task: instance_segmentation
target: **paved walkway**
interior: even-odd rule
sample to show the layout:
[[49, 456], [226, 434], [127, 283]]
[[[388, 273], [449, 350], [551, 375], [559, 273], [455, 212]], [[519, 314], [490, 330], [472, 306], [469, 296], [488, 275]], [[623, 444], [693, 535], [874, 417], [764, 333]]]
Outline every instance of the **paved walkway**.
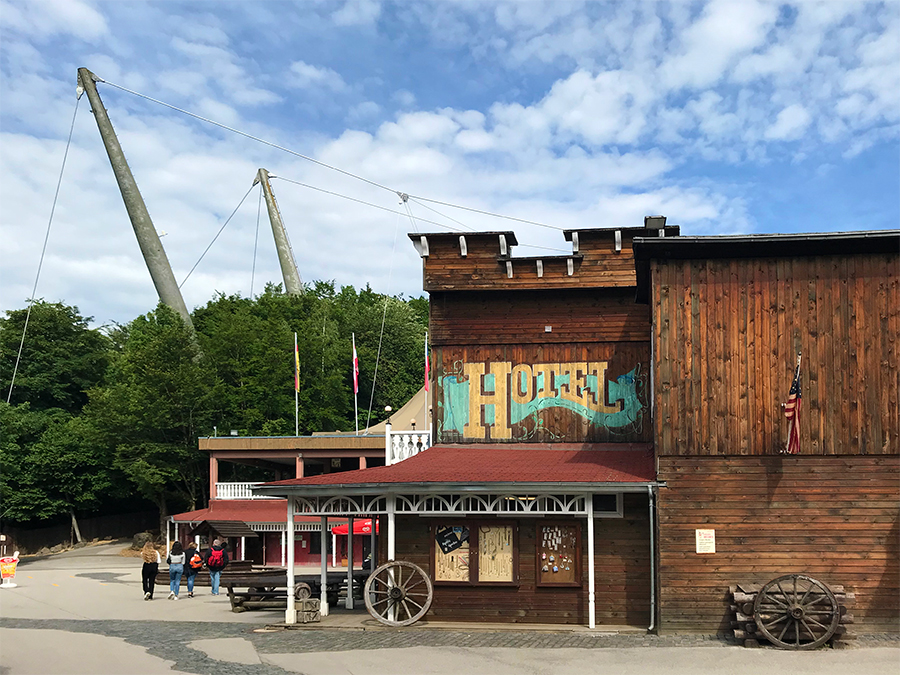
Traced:
[[154, 602], [142, 601], [138, 560], [117, 556], [122, 545], [87, 548], [21, 565], [17, 578], [20, 588], [0, 591], [0, 675], [91, 673], [97, 675], [188, 673], [199, 675], [284, 675], [288, 673], [376, 675], [487, 673], [491, 675], [588, 675], [599, 671], [675, 675], [752, 672], [897, 674], [900, 663], [900, 636], [862, 636], [853, 649], [786, 652], [769, 648], [748, 650], [712, 636], [655, 636], [640, 632], [607, 633], [576, 627], [563, 631], [556, 627], [529, 628], [420, 623], [404, 629], [385, 628], [361, 612], [337, 611], [322, 624], [314, 624], [291, 631], [266, 627], [283, 619], [279, 612], [232, 613], [226, 596], [211, 597], [207, 587], [195, 598], [168, 602], [163, 591]]

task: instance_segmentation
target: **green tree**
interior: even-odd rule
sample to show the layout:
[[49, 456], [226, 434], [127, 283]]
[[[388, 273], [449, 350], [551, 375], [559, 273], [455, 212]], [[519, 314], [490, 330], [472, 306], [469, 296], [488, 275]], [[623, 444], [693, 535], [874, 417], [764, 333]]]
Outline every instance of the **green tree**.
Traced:
[[178, 315], [161, 303], [155, 311], [137, 318], [128, 325], [123, 350], [113, 362], [107, 384], [92, 391], [86, 414], [114, 448], [114, 466], [125, 474], [143, 496], [159, 507], [161, 527], [164, 527], [171, 501], [194, 510], [207, 499], [207, 457], [198, 450], [197, 437], [208, 433], [215, 415], [215, 402], [219, 386], [207, 360], [201, 353], [195, 336]]
[[[78, 414], [87, 402], [87, 390], [103, 381], [109, 360], [111, 341], [98, 330], [89, 328], [90, 317], [81, 316], [77, 307], [38, 300], [32, 306], [10, 403], [29, 403], [32, 410], [61, 409], [72, 414]], [[7, 397], [21, 342], [28, 309], [6, 311], [6, 318], [0, 318], [0, 380], [3, 384], [3, 400]]]

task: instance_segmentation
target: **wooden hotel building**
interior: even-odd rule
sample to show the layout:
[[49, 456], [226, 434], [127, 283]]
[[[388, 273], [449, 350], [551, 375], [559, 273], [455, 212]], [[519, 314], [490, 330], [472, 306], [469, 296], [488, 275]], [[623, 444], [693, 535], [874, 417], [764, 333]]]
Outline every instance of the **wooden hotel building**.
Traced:
[[[424, 287], [431, 299], [433, 447], [406, 460], [381, 467], [269, 483], [253, 491], [288, 498], [289, 515], [381, 518], [380, 558], [414, 562], [426, 571], [435, 586], [429, 620], [497, 621], [646, 627], [651, 630], [723, 632], [729, 627], [728, 586], [800, 571], [856, 592], [858, 630], [898, 630], [898, 331], [900, 232], [688, 238], [656, 216], [643, 227], [565, 231], [573, 252], [561, 256], [513, 257], [513, 232], [409, 235], [423, 260]], [[783, 455], [788, 428], [780, 405], [787, 399], [799, 351], [803, 351], [800, 455]], [[714, 552], [697, 545], [698, 529], [712, 539]]]

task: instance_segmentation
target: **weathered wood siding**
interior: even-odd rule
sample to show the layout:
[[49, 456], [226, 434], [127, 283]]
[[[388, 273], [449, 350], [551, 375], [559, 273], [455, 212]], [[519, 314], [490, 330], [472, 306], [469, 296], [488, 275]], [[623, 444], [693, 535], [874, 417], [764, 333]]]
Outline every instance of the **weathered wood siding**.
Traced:
[[589, 342], [650, 342], [650, 311], [649, 306], [635, 303], [635, 293], [632, 289], [569, 290], [563, 295], [558, 291], [527, 291], [504, 293], [477, 291], [466, 293], [434, 292], [430, 299], [430, 341], [433, 346], [492, 344], [543, 344]]
[[[595, 342], [560, 344], [507, 344], [447, 346], [433, 349], [433, 365], [436, 384], [432, 410], [439, 443], [493, 442], [648, 442], [652, 440], [652, 429], [649, 416], [649, 342]], [[558, 383], [555, 376], [549, 392], [542, 392], [537, 379], [540, 364], [577, 364], [580, 372], [593, 363], [607, 364], [602, 385], [605, 395], [602, 402], [592, 402], [590, 409], [566, 398], [578, 396], [578, 387]], [[508, 373], [521, 364], [535, 368], [524, 391], [514, 374], [505, 374], [501, 383], [494, 377], [492, 393], [499, 391], [504, 414], [499, 416], [495, 404], [480, 406], [473, 418], [469, 402], [475, 387], [483, 394], [489, 388], [482, 382], [470, 381], [466, 373], [467, 364], [479, 364], [486, 375], [494, 365], [501, 364]], [[534, 408], [519, 421], [514, 413], [514, 399]], [[603, 407], [609, 410], [620, 409], [618, 414], [592, 416]], [[481, 435], [473, 435], [475, 427], [484, 429]], [[474, 425], [464, 430], [464, 424]]]
[[[461, 585], [436, 585], [434, 601], [428, 615], [428, 620], [487, 622], [583, 624], [588, 623], [586, 520], [572, 520], [582, 526], [582, 588], [538, 587], [536, 583], [536, 519], [514, 520], [518, 528], [519, 556], [519, 586]], [[595, 519], [595, 584], [596, 617], [598, 625], [649, 626], [649, 585], [650, 571], [648, 511], [647, 498], [641, 495], [624, 495], [624, 519]], [[396, 558], [413, 562], [434, 576], [431, 554], [431, 518], [397, 517]]]
[[654, 358], [656, 440], [658, 455], [770, 455], [785, 447], [788, 428], [780, 406], [787, 398], [798, 351], [802, 350], [802, 404], [800, 433], [803, 455], [849, 455], [894, 454], [900, 452], [900, 413], [897, 394], [900, 389], [900, 257], [896, 254], [756, 259], [656, 260], [651, 263]]
[[[466, 244], [466, 256], [462, 255], [459, 234], [424, 234], [428, 242], [429, 255], [423, 258], [423, 289], [428, 292], [447, 291], [557, 289], [636, 287], [633, 245], [634, 236], [647, 236], [650, 231], [640, 228], [624, 228], [619, 231], [621, 236], [621, 249], [616, 251], [615, 230], [583, 230], [579, 232], [579, 249], [569, 255], [511, 257], [515, 239], [513, 232], [477, 233], [464, 233]], [[502, 234], [509, 243], [506, 256], [501, 253], [500, 238]], [[666, 237], [679, 233], [679, 227], [666, 227]], [[538, 275], [538, 260], [543, 264], [543, 275]], [[415, 243], [422, 235], [410, 235]], [[569, 275], [569, 260], [573, 266]]]
[[[898, 631], [900, 618], [900, 515], [900, 456], [660, 457], [658, 478], [669, 485], [659, 491], [660, 627], [662, 631], [726, 632], [730, 627], [728, 586], [741, 582], [764, 583], [784, 574], [803, 573], [856, 594], [853, 632]], [[695, 529], [715, 529], [716, 554], [696, 554]]]

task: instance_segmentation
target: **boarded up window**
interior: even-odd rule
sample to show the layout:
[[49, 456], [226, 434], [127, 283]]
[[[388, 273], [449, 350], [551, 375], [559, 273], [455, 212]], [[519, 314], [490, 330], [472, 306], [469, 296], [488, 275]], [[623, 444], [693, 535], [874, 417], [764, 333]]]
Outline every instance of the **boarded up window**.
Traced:
[[581, 585], [580, 562], [580, 535], [581, 529], [579, 524], [565, 524], [544, 523], [537, 525], [537, 551], [538, 585]]
[[508, 525], [479, 525], [478, 554], [478, 581], [483, 582], [514, 582], [514, 548], [513, 527]]

